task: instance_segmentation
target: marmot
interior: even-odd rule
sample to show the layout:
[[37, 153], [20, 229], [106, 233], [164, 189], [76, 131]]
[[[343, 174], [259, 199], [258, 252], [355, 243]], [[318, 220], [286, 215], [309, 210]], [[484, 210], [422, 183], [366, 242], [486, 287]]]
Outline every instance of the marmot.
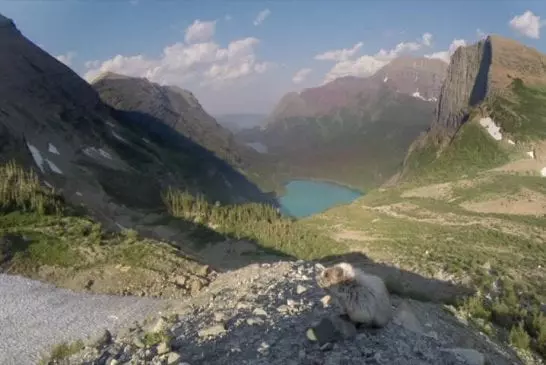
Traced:
[[349, 318], [352, 322], [369, 327], [382, 327], [387, 324], [392, 317], [392, 307], [387, 289], [382, 279], [373, 275], [367, 274], [347, 263], [340, 263], [325, 269], [316, 277], [318, 285], [327, 292]]

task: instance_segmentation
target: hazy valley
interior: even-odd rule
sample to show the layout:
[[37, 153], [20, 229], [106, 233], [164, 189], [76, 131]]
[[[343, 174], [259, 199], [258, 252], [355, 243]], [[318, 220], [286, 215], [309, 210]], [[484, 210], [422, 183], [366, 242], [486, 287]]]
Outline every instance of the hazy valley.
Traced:
[[[115, 72], [102, 72], [90, 83], [22, 34], [12, 20], [0, 15], [0, 287], [0, 327], [0, 362], [4, 364], [407, 364], [544, 364], [546, 352], [546, 55], [520, 42], [496, 34], [456, 48], [449, 59], [405, 55], [395, 56], [368, 76], [344, 76], [282, 96], [268, 115], [253, 112], [225, 113], [213, 118], [190, 89]], [[396, 311], [393, 321], [382, 329], [355, 329], [350, 336], [335, 328], [318, 329], [334, 307], [324, 302], [325, 293], [314, 283], [320, 267], [346, 261], [384, 280]]]

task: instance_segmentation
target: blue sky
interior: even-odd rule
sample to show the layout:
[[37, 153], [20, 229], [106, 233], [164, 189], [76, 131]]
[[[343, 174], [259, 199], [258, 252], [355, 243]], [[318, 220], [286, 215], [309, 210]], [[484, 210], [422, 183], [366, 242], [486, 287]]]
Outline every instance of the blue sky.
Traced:
[[[6, 0], [0, 2], [0, 13], [13, 19], [23, 34], [89, 80], [101, 71], [110, 70], [135, 76], [145, 76], [156, 82], [179, 85], [194, 92], [206, 109], [213, 114], [240, 112], [269, 112], [284, 93], [318, 85], [327, 80], [346, 75], [367, 76], [396, 56], [406, 53], [448, 59], [456, 45], [475, 43], [484, 34], [498, 34], [517, 39], [542, 51], [546, 51], [546, 43], [539, 34], [546, 14], [546, 1], [456, 0], [433, 1], [389, 0], [334, 1], [280, 0], [271, 2], [251, 1], [184, 1], [180, 0], [44, 1]], [[264, 16], [261, 22], [255, 22], [261, 11]]]

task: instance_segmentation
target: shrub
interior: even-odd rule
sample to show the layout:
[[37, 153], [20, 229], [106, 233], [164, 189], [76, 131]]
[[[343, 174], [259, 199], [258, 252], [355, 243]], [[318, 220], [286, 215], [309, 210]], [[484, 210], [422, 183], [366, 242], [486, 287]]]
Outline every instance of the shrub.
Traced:
[[510, 332], [510, 336], [509, 336], [511, 344], [516, 347], [524, 350], [528, 350], [530, 345], [530, 337], [525, 330], [522, 321], [517, 325], [513, 326]]
[[9, 212], [17, 210], [21, 210], [27, 212], [35, 212], [39, 214], [60, 214], [63, 210], [63, 205], [62, 198], [52, 191], [41, 186], [38, 177], [32, 170], [28, 171], [22, 168], [13, 162], [0, 166], [0, 212]]

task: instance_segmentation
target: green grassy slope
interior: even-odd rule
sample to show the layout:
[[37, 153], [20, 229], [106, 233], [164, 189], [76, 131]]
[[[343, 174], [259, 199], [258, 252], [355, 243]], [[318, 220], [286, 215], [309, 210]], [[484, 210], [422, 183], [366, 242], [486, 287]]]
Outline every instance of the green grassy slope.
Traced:
[[[457, 303], [457, 312], [487, 334], [505, 340], [521, 350], [534, 350], [546, 358], [546, 314], [543, 309], [546, 298], [546, 180], [532, 171], [505, 171], [491, 170], [507, 163], [528, 159], [523, 152], [528, 150], [530, 143], [546, 138], [544, 125], [546, 113], [543, 101], [545, 94], [542, 88], [525, 86], [516, 80], [512, 86], [513, 93], [490, 99], [482, 106], [482, 110], [488, 111], [503, 133], [503, 141], [495, 141], [479, 123], [480, 114], [476, 113], [461, 128], [449, 144], [440, 146], [425, 139], [408, 156], [401, 182], [397, 186], [372, 191], [351, 205], [335, 208], [323, 214], [310, 218], [307, 223], [326, 234], [337, 238], [352, 250], [363, 252], [374, 260], [387, 263], [437, 280], [452, 280], [462, 285], [467, 285], [477, 290], [473, 296]], [[506, 139], [513, 139], [517, 145], [508, 144]]]
[[41, 185], [36, 175], [23, 169], [12, 163], [0, 166], [0, 270], [6, 273], [23, 275], [31, 278], [50, 281], [60, 286], [75, 289], [106, 293], [178, 297], [186, 295], [187, 290], [179, 287], [170, 281], [177, 276], [184, 275], [191, 278], [202, 272], [204, 266], [187, 258], [167, 244], [139, 237], [135, 231], [127, 230], [119, 234], [106, 233], [99, 225], [65, 204], [62, 198], [53, 191]]

